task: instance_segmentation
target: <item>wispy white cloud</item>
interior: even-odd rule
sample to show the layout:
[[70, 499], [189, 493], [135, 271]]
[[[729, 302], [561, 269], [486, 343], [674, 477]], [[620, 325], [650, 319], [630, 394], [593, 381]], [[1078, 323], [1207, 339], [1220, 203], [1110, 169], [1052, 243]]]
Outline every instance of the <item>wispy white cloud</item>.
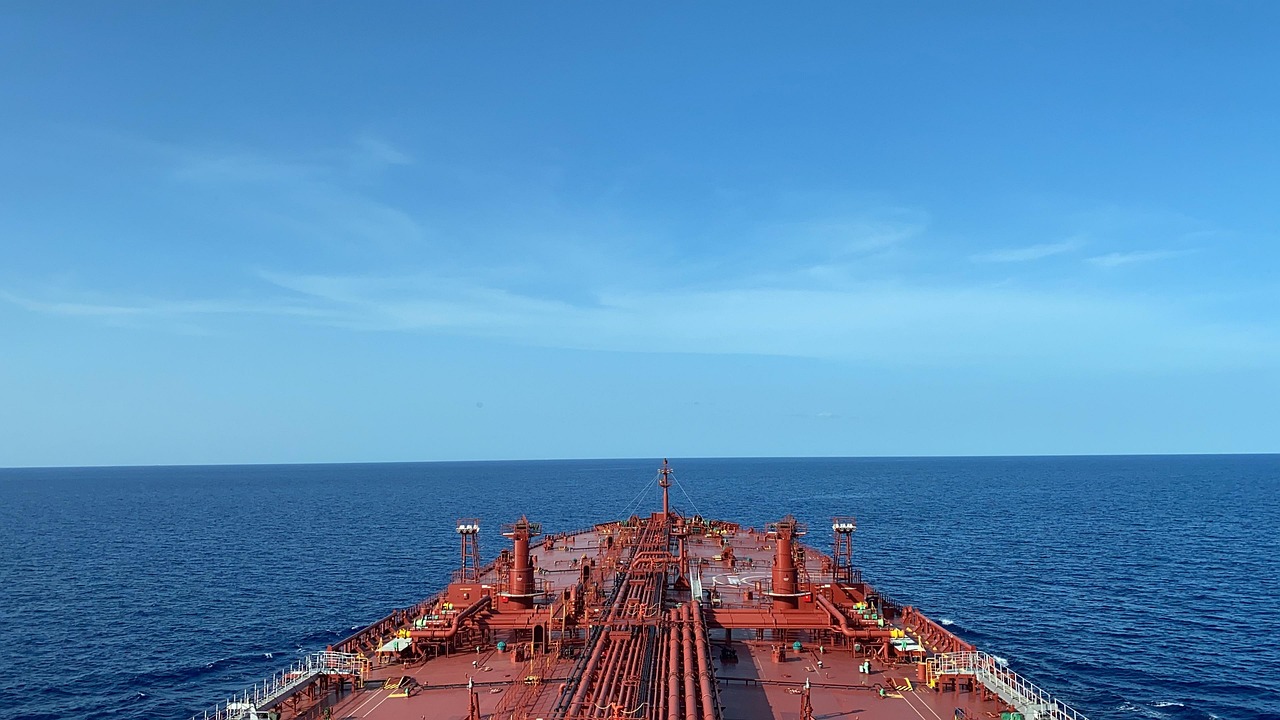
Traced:
[[759, 233], [761, 239], [768, 242], [784, 243], [790, 248], [822, 253], [832, 258], [862, 256], [891, 249], [921, 235], [928, 228], [929, 217], [922, 210], [895, 206], [869, 207], [841, 210], [839, 201], [832, 201], [833, 207], [813, 208], [801, 219], [769, 224], [762, 227]]
[[750, 287], [723, 289], [674, 288], [658, 293], [624, 290], [603, 291], [594, 305], [578, 305], [532, 297], [454, 279], [426, 277], [368, 278], [267, 275], [270, 281], [335, 308], [342, 326], [374, 331], [446, 331], [528, 344], [603, 351], [760, 354], [847, 359], [925, 365], [1037, 361], [1052, 366], [1113, 367], [1238, 364], [1242, 358], [1276, 358], [1280, 344], [1274, 333], [1248, 327], [1207, 322], [1158, 302], [1126, 296], [1105, 297], [1002, 286], [935, 287], [901, 284], [868, 284], [825, 291]]
[[45, 302], [33, 300], [6, 292], [0, 292], [0, 298], [23, 309], [44, 314], [80, 317], [113, 318], [138, 316], [146, 313], [147, 309], [142, 307], [113, 304], [101, 304], [63, 301]]
[[986, 253], [972, 255], [970, 259], [976, 262], [1007, 263], [1028, 262], [1073, 251], [1081, 247], [1084, 243], [1079, 239], [1074, 238], [1060, 242], [1037, 244], [1022, 247], [1002, 249]]
[[724, 287], [742, 286], [811, 287], [816, 284], [827, 287], [867, 278], [910, 253], [909, 246], [926, 233], [928, 217], [922, 212], [899, 208], [887, 208], [849, 215], [834, 214], [810, 220], [767, 225], [745, 247], [740, 261], [727, 268], [721, 259], [712, 270], [702, 272], [704, 276], [716, 278], [730, 272], [727, 282], [719, 283]]
[[421, 222], [409, 212], [379, 199], [368, 186], [371, 179], [389, 166], [409, 164], [411, 159], [392, 145], [364, 135], [349, 149], [297, 159], [282, 159], [254, 153], [192, 150], [174, 151], [173, 179], [205, 194], [209, 203], [239, 217], [250, 233], [262, 234], [273, 242], [288, 240], [306, 244], [362, 249], [386, 250], [421, 244], [427, 234]]
[[413, 159], [406, 153], [384, 140], [367, 134], [358, 137], [356, 141], [358, 147], [361, 152], [353, 154], [353, 159], [362, 165], [379, 164], [388, 166], [393, 165], [408, 165], [413, 163]]
[[180, 301], [137, 298], [127, 301], [113, 301], [97, 299], [68, 300], [40, 300], [8, 292], [0, 292], [0, 299], [31, 312], [54, 316], [97, 319], [118, 324], [149, 324], [165, 326], [169, 322], [176, 323], [171, 326], [185, 330], [191, 329], [190, 320], [203, 316], [269, 315], [286, 317], [334, 319], [331, 312], [313, 305], [282, 301], [206, 300]]
[[220, 315], [253, 315], [285, 322], [299, 321], [364, 332], [447, 333], [525, 345], [600, 351], [783, 355], [923, 366], [1035, 364], [1044, 368], [1160, 369], [1192, 366], [1235, 367], [1245, 363], [1273, 363], [1280, 358], [1280, 339], [1272, 328], [1202, 319], [1190, 305], [1165, 298], [1000, 285], [924, 285], [906, 282], [851, 283], [824, 289], [751, 285], [744, 282], [713, 288], [690, 285], [649, 288], [638, 286], [598, 288], [590, 302], [573, 302], [530, 295], [468, 277], [424, 273], [393, 276], [318, 275], [263, 271], [257, 275], [272, 288], [261, 301], [136, 301], [130, 302], [39, 300], [8, 294], [0, 297], [33, 312], [115, 322], [175, 323]]
[[1165, 259], [1180, 257], [1190, 254], [1195, 251], [1188, 249], [1173, 250], [1172, 249], [1160, 250], [1125, 252], [1115, 252], [1087, 258], [1087, 262], [1101, 268], [1113, 268], [1125, 265], [1148, 262]]
[[922, 233], [926, 224], [921, 220], [880, 220], [857, 218], [856, 219], [826, 220], [790, 224], [779, 228], [779, 233], [790, 241], [818, 247], [835, 259], [874, 253], [894, 247]]
[[[520, 344], [604, 351], [761, 354], [845, 359], [898, 364], [1015, 363], [1028, 360], [1056, 366], [1130, 366], [1143, 363], [1227, 364], [1280, 355], [1274, 331], [1203, 319], [1187, 304], [1121, 293], [1105, 296], [1079, 291], [1034, 287], [885, 271], [891, 260], [926, 250], [927, 213], [899, 208], [841, 213], [839, 204], [796, 221], [745, 223], [740, 246], [726, 239], [694, 249], [654, 245], [606, 212], [583, 212], [548, 202], [549, 210], [521, 226], [507, 219], [478, 218], [472, 236], [454, 239], [451, 247], [407, 254], [406, 271], [396, 274], [386, 269], [402, 259], [393, 253], [348, 253], [339, 260], [379, 256], [362, 275], [354, 263], [310, 262], [312, 254], [291, 246], [265, 260], [250, 253], [255, 241], [237, 237], [240, 267], [261, 265], [326, 268], [310, 272], [258, 271], [257, 295], [191, 300], [98, 297], [61, 291], [0, 295], [9, 303], [43, 315], [170, 326], [222, 317], [247, 316], [370, 332], [450, 333]], [[347, 243], [359, 250], [398, 244], [427, 245], [423, 212], [381, 201], [353, 176], [353, 165], [388, 168], [413, 162], [406, 153], [374, 138], [359, 138], [352, 152], [365, 159], [348, 164], [333, 156], [281, 161], [253, 154], [188, 153], [173, 176], [252, 219], [239, 225], [274, 242], [284, 235], [308, 242]], [[1074, 240], [1007, 248], [972, 257], [976, 262], [1023, 263], [1076, 250], [1084, 243]], [[1166, 250], [1096, 256], [1088, 262], [1107, 267], [1180, 254]], [[481, 238], [478, 249], [464, 247], [472, 237]]]

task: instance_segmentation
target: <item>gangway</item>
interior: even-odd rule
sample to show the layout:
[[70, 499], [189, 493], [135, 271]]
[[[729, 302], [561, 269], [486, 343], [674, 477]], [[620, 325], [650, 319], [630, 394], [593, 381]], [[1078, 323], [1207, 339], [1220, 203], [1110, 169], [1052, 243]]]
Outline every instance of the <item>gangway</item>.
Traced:
[[703, 599], [703, 589], [701, 568], [699, 564], [695, 564], [690, 567], [689, 576], [689, 580], [691, 591], [691, 598], [701, 602]]
[[981, 651], [939, 653], [927, 659], [927, 667], [931, 678], [937, 678], [948, 675], [970, 675], [979, 683], [1019, 711], [1026, 720], [1087, 720], [1084, 715], [1059, 700], [1054, 699], [1045, 691], [1019, 675], [993, 656]]
[[369, 673], [369, 660], [362, 655], [329, 651], [323, 651], [307, 655], [289, 667], [239, 693], [210, 710], [198, 715], [193, 716], [192, 720], [266, 720], [271, 717], [270, 710], [278, 703], [305, 688], [322, 676], [349, 676], [362, 683]]

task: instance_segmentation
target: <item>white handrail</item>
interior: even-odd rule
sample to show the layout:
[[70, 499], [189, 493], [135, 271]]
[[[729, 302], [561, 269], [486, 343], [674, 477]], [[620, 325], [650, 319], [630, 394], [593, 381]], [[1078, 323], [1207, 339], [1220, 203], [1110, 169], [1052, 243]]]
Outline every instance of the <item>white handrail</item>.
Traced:
[[193, 716], [192, 720], [242, 720], [256, 717], [260, 710], [296, 689], [307, 684], [320, 675], [351, 675], [362, 680], [367, 676], [369, 665], [368, 659], [360, 655], [328, 651], [323, 651], [307, 655], [286, 668], [199, 715]]
[[1027, 720], [1088, 720], [1085, 716], [1019, 675], [993, 656], [980, 651], [943, 653], [932, 656], [927, 661], [929, 671], [932, 677], [963, 674], [972, 676], [985, 687], [1019, 710]]

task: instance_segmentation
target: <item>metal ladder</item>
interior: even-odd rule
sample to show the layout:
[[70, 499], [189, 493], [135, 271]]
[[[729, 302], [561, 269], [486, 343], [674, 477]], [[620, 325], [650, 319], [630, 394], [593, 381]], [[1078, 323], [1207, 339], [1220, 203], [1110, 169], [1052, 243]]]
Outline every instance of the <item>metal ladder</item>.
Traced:
[[931, 677], [939, 677], [947, 675], [971, 675], [978, 682], [1022, 713], [1026, 720], [1087, 720], [1085, 716], [1011, 670], [993, 656], [981, 651], [941, 653], [928, 658], [927, 663]]
[[355, 677], [362, 682], [369, 674], [369, 660], [361, 655], [328, 651], [311, 653], [284, 669], [199, 715], [193, 716], [192, 720], [238, 720], [260, 717], [264, 708], [269, 708], [280, 699], [312, 682], [321, 675], [343, 675]]

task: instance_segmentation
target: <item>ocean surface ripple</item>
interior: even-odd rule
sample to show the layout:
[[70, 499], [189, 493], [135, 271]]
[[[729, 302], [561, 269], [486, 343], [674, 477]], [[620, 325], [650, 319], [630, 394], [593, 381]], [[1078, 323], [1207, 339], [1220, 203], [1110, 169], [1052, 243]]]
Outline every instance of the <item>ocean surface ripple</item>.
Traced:
[[[42, 469], [0, 469], [0, 541], [7, 557], [0, 567], [0, 666], [9, 669], [0, 697], [9, 718], [188, 718], [288, 663], [440, 588], [457, 561], [455, 519], [482, 517], [482, 552], [490, 558], [505, 546], [498, 527], [525, 514], [555, 532], [656, 508], [655, 460]], [[855, 553], [867, 577], [899, 602], [916, 605], [1093, 719], [1280, 718], [1280, 456], [1210, 456], [875, 459], [672, 459], [680, 485], [671, 494], [678, 509], [758, 526], [790, 512], [811, 525], [810, 543], [829, 550], [828, 526], [833, 515], [857, 515]]]

